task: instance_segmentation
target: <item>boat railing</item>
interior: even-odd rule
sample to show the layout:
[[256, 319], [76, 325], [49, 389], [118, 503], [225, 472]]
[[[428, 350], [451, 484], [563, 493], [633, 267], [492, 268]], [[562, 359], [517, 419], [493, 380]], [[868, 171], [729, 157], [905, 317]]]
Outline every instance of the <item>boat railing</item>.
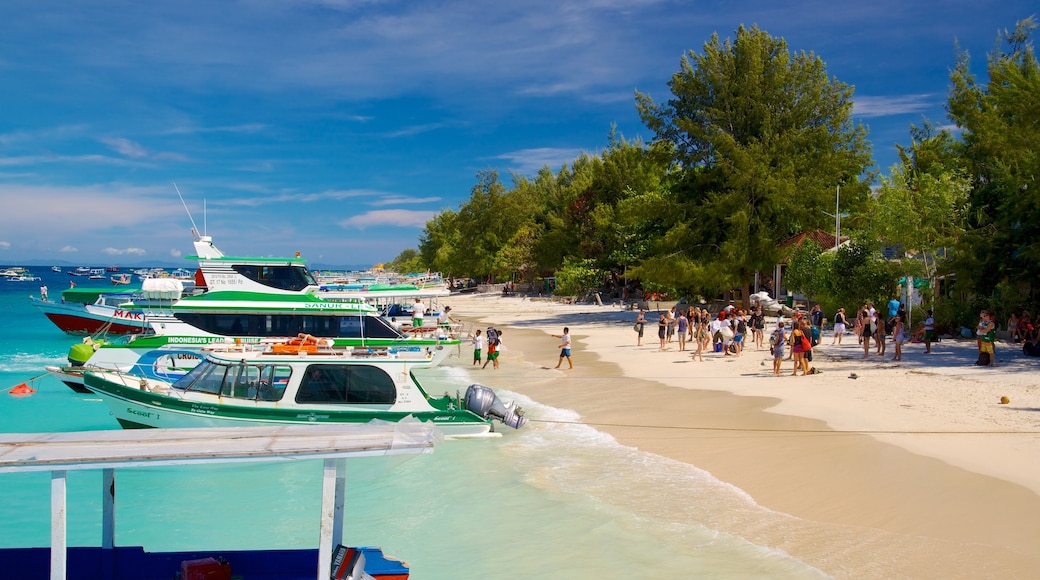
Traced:
[[69, 576], [67, 536], [67, 471], [102, 470], [101, 492], [102, 502], [101, 549], [115, 554], [116, 469], [146, 467], [316, 459], [324, 459], [316, 579], [330, 578], [334, 548], [341, 544], [345, 511], [346, 458], [420, 454], [431, 453], [440, 436], [434, 425], [406, 419], [396, 423], [327, 426], [319, 425], [165, 429], [44, 433], [0, 434], [0, 473], [47, 471], [51, 473], [50, 492], [51, 502], [50, 579], [61, 580]]

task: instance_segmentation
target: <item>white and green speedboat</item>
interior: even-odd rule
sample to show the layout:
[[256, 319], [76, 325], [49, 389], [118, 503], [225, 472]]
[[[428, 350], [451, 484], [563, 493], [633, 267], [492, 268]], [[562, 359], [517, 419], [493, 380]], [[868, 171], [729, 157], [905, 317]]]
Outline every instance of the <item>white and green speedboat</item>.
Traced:
[[[502, 403], [490, 388], [473, 383], [463, 395], [433, 397], [424, 390], [412, 371], [431, 365], [430, 361], [402, 359], [390, 349], [340, 349], [304, 340], [266, 346], [262, 349], [245, 345], [203, 350], [204, 358], [192, 370], [175, 381], [158, 373], [150, 365], [134, 374], [114, 371], [86, 371], [86, 386], [105, 401], [123, 428], [162, 428], [248, 426], [283, 424], [365, 423], [374, 420], [395, 422], [409, 416], [437, 425], [448, 438], [479, 437], [493, 434], [492, 418], [517, 429], [526, 422], [521, 410], [511, 403]], [[158, 358], [152, 353], [143, 358]]]
[[197, 285], [206, 289], [200, 294], [182, 297], [167, 308], [146, 311], [152, 332], [110, 342], [96, 341], [91, 346], [75, 345], [70, 349], [69, 366], [47, 366], [48, 371], [76, 391], [86, 392], [82, 377], [83, 370], [91, 369], [128, 370], [143, 353], [159, 348], [198, 348], [223, 343], [258, 344], [281, 341], [303, 334], [329, 340], [337, 347], [392, 348], [403, 358], [423, 359], [439, 365], [461, 342], [440, 328], [431, 327], [427, 331], [403, 333], [379, 314], [376, 308], [362, 300], [326, 300], [317, 294], [318, 286], [302, 258], [267, 258], [227, 257], [215, 247], [209, 237], [195, 236], [196, 255], [187, 258], [198, 261]]

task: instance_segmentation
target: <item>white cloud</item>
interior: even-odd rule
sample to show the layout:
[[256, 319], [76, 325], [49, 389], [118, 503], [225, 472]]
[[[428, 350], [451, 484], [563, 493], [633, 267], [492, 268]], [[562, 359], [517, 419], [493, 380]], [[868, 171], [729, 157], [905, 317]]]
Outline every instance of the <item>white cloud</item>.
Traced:
[[396, 205], [404, 205], [416, 203], [430, 203], [442, 201], [440, 197], [422, 197], [396, 196], [391, 195], [371, 201], [369, 205], [377, 206]]
[[381, 197], [386, 194], [372, 190], [356, 189], [358, 190], [330, 190], [312, 193], [285, 193], [274, 195], [258, 195], [244, 196], [219, 200], [210, 205], [258, 207], [257, 206], [288, 202], [301, 203], [331, 201], [362, 197]]
[[363, 229], [376, 226], [424, 227], [428, 221], [436, 215], [436, 211], [421, 211], [396, 209], [397, 210], [377, 210], [354, 216], [338, 222], [341, 227]]
[[104, 143], [118, 153], [127, 157], [136, 158], [147, 158], [149, 155], [147, 150], [141, 145], [128, 139], [122, 138], [112, 138], [104, 137], [99, 140]]
[[499, 155], [493, 158], [509, 161], [509, 169], [523, 175], [533, 175], [546, 166], [555, 171], [565, 164], [569, 165], [583, 153], [582, 149], [550, 148], [533, 148], [510, 152]]
[[0, 249], [6, 250], [10, 248], [11, 246], [10, 242], [4, 241], [0, 241]]
[[79, 251], [78, 248], [72, 246], [66, 245], [60, 249], [60, 252], [67, 253], [74, 253]]
[[104, 253], [110, 255], [136, 255], [141, 256], [147, 253], [145, 249], [133, 247], [122, 249], [108, 247], [101, 250]]
[[182, 256], [182, 252], [176, 248], [172, 249], [169, 251], [171, 257], [178, 258]]
[[260, 123], [250, 123], [237, 125], [208, 127], [190, 126], [180, 126], [174, 127], [163, 132], [165, 134], [173, 135], [194, 134], [219, 133], [257, 133], [262, 131], [268, 127]]
[[869, 96], [853, 97], [854, 105], [853, 114], [860, 117], [878, 117], [926, 112], [936, 105], [932, 94], [917, 94], [913, 95], [887, 96], [873, 97]]

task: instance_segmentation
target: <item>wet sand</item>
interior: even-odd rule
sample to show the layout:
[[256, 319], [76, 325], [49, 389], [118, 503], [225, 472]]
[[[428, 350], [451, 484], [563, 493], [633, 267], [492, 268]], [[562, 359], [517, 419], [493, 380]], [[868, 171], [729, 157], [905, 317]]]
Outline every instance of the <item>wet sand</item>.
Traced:
[[[920, 345], [906, 345], [903, 363], [882, 362], [880, 356], [864, 362], [854, 335], [846, 335], [843, 347], [832, 347], [827, 334], [813, 364], [824, 373], [806, 377], [772, 376], [769, 351], [748, 349], [738, 358], [705, 352], [703, 362], [695, 362], [674, 343], [664, 352], [649, 331], [638, 348], [632, 326], [636, 313], [609, 306], [579, 306], [478, 295], [449, 301], [461, 321], [503, 329], [502, 369], [478, 371], [485, 383], [524, 393], [539, 402], [579, 412], [582, 421], [614, 436], [620, 443], [697, 466], [742, 490], [778, 516], [750, 521], [722, 513], [700, 513], [706, 524], [785, 552], [836, 577], [955, 577], [1032, 578], [1040, 568], [1040, 440], [1036, 374], [1038, 361], [998, 349], [998, 368], [968, 368], [965, 361], [974, 359], [974, 343], [945, 341], [934, 346], [935, 355], [922, 355]], [[564, 325], [572, 327], [574, 371], [556, 370], [558, 335]], [[1013, 405], [999, 405], [997, 391], [1011, 397]], [[470, 359], [464, 345], [462, 361]]]

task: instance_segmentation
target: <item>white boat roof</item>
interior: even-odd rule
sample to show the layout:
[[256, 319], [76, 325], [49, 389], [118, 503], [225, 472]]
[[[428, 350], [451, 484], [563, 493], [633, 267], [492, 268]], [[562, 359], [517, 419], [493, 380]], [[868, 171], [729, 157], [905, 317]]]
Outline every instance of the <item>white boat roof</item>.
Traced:
[[169, 278], [147, 278], [142, 281], [142, 293], [146, 298], [155, 299], [169, 299], [176, 300], [180, 299], [183, 293], [184, 287], [183, 281], [179, 279]]
[[70, 470], [207, 463], [252, 462], [430, 453], [441, 434], [433, 425], [415, 420], [404, 420], [396, 423], [373, 422], [365, 424], [311, 425], [218, 428], [120, 430], [50, 433], [0, 434], [0, 473], [7, 472]]

